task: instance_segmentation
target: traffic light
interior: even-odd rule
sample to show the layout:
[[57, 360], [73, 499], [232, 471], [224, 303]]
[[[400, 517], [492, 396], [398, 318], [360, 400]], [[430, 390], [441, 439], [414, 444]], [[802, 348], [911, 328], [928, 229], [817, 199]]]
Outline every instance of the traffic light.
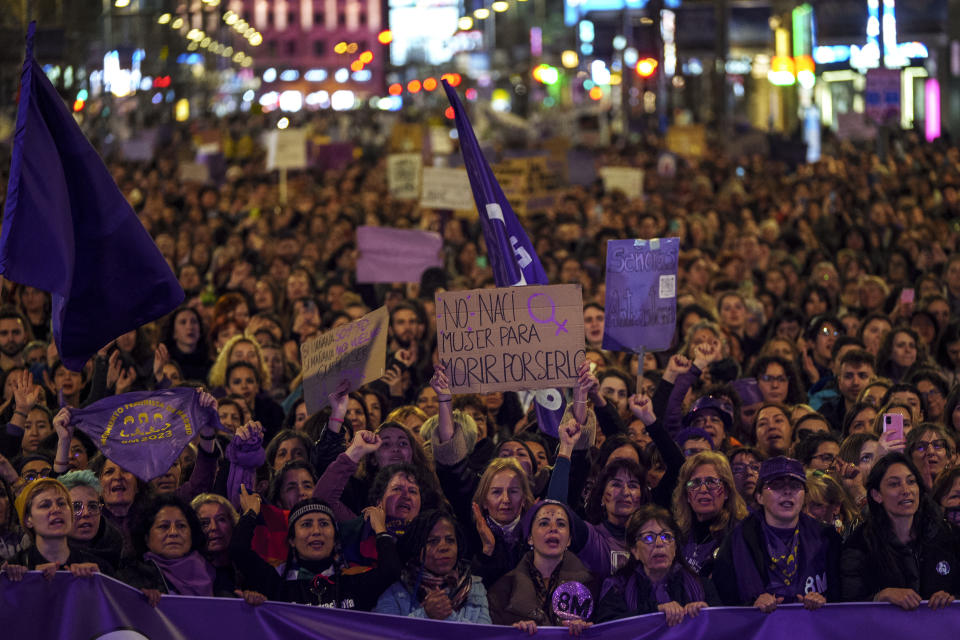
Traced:
[[646, 57], [639, 60], [638, 61], [635, 68], [637, 74], [643, 78], [649, 78], [656, 72], [658, 65], [658, 61], [654, 58], [650, 57]]

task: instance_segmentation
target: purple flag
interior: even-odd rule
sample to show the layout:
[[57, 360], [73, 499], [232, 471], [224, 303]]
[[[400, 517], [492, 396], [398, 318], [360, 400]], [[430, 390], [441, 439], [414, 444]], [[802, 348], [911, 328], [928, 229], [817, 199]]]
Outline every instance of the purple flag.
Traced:
[[[474, 132], [455, 90], [444, 80], [443, 85], [450, 103], [454, 109], [455, 119], [462, 154], [481, 222], [495, 282], [498, 287], [518, 286], [532, 284], [549, 284], [548, 278], [528, 237], [508, 201], [482, 153]], [[549, 435], [556, 437], [566, 404], [563, 393], [558, 389], [546, 389], [535, 392], [538, 424], [540, 429]]]
[[167, 313], [181, 303], [185, 295], [171, 269], [125, 199], [98, 154], [86, 138], [32, 54], [34, 24], [28, 31], [26, 56], [21, 77], [20, 94], [5, 211], [0, 239], [0, 272], [13, 281], [51, 292], [53, 334], [61, 359], [69, 369], [79, 371], [98, 349], [117, 337]]
[[200, 394], [191, 387], [149, 392], [133, 392], [105, 398], [83, 409], [71, 409], [71, 424], [89, 436], [108, 459], [147, 482], [165, 473], [201, 428], [208, 426], [220, 426], [216, 410], [211, 407], [200, 407], [199, 401]]

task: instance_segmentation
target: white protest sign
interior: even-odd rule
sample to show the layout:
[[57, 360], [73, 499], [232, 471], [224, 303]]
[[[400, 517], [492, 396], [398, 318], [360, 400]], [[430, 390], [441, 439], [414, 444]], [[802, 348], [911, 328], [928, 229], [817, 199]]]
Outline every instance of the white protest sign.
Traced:
[[267, 134], [267, 152], [266, 167], [269, 172], [275, 169], [303, 169], [307, 167], [307, 142], [306, 129], [287, 129], [274, 131]]
[[387, 175], [389, 192], [395, 199], [412, 200], [418, 198], [420, 191], [420, 180], [422, 160], [420, 153], [407, 153], [403, 154], [390, 154], [387, 159]]
[[604, 167], [598, 170], [603, 180], [605, 191], [620, 190], [630, 199], [638, 198], [642, 195], [643, 187], [644, 173], [642, 169], [631, 167]]
[[468, 176], [465, 169], [457, 168], [423, 167], [423, 185], [419, 206], [427, 208], [455, 210], [471, 210], [475, 208], [473, 196]]

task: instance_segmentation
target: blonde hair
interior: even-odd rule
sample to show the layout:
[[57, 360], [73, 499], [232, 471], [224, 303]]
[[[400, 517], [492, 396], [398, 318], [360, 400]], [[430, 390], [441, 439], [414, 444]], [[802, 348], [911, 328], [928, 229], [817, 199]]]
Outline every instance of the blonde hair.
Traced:
[[500, 473], [506, 471], [512, 472], [519, 480], [523, 497], [523, 504], [521, 513], [526, 512], [534, 503], [534, 498], [527, 475], [516, 459], [512, 458], [496, 458], [490, 461], [479, 480], [472, 501], [483, 509], [485, 505], [485, 498], [491, 487], [494, 477]]
[[[56, 479], [50, 478], [38, 478], [25, 486], [17, 497], [14, 504], [20, 523], [33, 540], [36, 536], [33, 528], [27, 527], [25, 521], [27, 516], [30, 515], [33, 499], [40, 493], [49, 490], [54, 490], [61, 494], [66, 500], [69, 506], [72, 500], [68, 488]], [[73, 509], [68, 507], [67, 512], [72, 523], [73, 520]]]
[[230, 363], [229, 359], [235, 346], [242, 341], [252, 345], [257, 355], [258, 362], [250, 364], [259, 372], [262, 390], [268, 390], [272, 388], [270, 373], [263, 356], [262, 349], [257, 341], [242, 334], [238, 334], [229, 339], [220, 352], [210, 370], [208, 379], [210, 386], [214, 388], [226, 386], [226, 373]]
[[852, 505], [845, 491], [838, 481], [830, 475], [817, 470], [807, 470], [806, 474], [805, 507], [812, 501], [833, 505], [840, 505], [840, 511], [838, 515], [843, 524], [844, 532], [850, 532], [860, 521], [860, 515]]
[[409, 417], [414, 416], [420, 419], [425, 423], [428, 419], [428, 417], [424, 411], [415, 405], [405, 405], [392, 410], [386, 417], [385, 422], [397, 422], [406, 425], [406, 421]]
[[715, 521], [710, 527], [711, 534], [725, 533], [737, 522], [747, 517], [748, 513], [746, 504], [737, 489], [729, 462], [724, 455], [711, 451], [704, 451], [687, 458], [680, 470], [672, 498], [673, 514], [682, 535], [686, 538], [691, 534], [695, 517], [686, 496], [686, 484], [699, 467], [711, 464], [726, 488], [726, 498], [722, 508]]
[[212, 493], [203, 493], [196, 496], [190, 503], [191, 508], [197, 513], [199, 508], [206, 504], [216, 504], [223, 507], [230, 517], [235, 526], [239, 519], [239, 515], [234, 507], [227, 498], [221, 495]]

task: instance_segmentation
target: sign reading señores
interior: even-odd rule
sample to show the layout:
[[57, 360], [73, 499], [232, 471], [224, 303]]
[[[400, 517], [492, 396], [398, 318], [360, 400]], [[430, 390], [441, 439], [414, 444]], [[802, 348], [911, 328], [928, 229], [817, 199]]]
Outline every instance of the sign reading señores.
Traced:
[[631, 352], [664, 350], [670, 346], [676, 323], [676, 287], [679, 245], [678, 238], [648, 240], [609, 240], [607, 250], [606, 291], [603, 349]]
[[508, 390], [571, 387], [577, 380], [577, 366], [585, 359], [582, 294], [579, 285], [530, 286], [439, 292], [436, 301], [439, 357], [446, 368], [454, 393], [482, 393]]
[[334, 391], [341, 380], [350, 380], [350, 391], [355, 390], [364, 383], [378, 379], [385, 374], [386, 342], [389, 317], [386, 307], [381, 307], [353, 322], [333, 329], [301, 344], [301, 358], [303, 365], [303, 384], [304, 396], [308, 412], [312, 414], [324, 407], [329, 402], [328, 395]]

